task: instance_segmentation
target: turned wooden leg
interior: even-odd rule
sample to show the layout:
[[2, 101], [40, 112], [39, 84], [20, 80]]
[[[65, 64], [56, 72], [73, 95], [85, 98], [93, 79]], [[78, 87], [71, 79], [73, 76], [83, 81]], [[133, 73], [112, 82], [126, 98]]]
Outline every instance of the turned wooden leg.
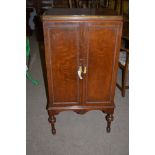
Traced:
[[108, 133], [110, 132], [111, 128], [111, 123], [113, 120], [113, 114], [107, 114], [106, 116], [107, 124], [107, 128], [106, 129]]
[[127, 68], [124, 68], [126, 69], [122, 71], [122, 96], [125, 97], [125, 91], [127, 88], [126, 84], [127, 72]]
[[53, 115], [49, 117], [49, 122], [51, 123], [52, 133], [54, 136], [56, 133], [55, 125], [56, 119], [54, 115]]
[[125, 72], [126, 71], [122, 70], [122, 96], [125, 97], [125, 88], [126, 78], [125, 80], [126, 76], [125, 78]]

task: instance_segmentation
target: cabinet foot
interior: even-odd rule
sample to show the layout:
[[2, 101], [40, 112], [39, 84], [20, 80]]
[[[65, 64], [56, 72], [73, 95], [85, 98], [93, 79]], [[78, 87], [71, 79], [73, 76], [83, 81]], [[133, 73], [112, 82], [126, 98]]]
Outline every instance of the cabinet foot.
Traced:
[[111, 123], [113, 120], [113, 115], [111, 114], [107, 114], [106, 116], [107, 124], [107, 128], [106, 129], [109, 134], [111, 130]]
[[57, 134], [56, 133], [55, 125], [56, 119], [54, 115], [53, 115], [49, 117], [49, 121], [51, 124], [51, 126], [52, 130], [51, 130], [53, 135]]

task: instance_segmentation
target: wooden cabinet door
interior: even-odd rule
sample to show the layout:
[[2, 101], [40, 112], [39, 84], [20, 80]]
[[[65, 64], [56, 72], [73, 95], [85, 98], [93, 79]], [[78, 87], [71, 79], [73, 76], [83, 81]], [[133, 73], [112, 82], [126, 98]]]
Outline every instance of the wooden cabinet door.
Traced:
[[109, 23], [103, 22], [105, 23], [99, 22], [95, 22], [93, 23], [88, 23], [87, 26], [88, 28], [86, 34], [88, 42], [87, 57], [86, 62], [87, 70], [87, 74], [85, 77], [85, 103], [88, 104], [94, 103], [97, 104], [103, 104], [112, 103], [111, 100], [113, 98], [115, 89], [116, 78], [117, 70], [118, 56], [120, 44], [121, 32], [121, 23], [107, 22]]
[[60, 104], [65, 105], [72, 104], [79, 104], [80, 102], [80, 83], [79, 79], [77, 75], [77, 71], [80, 64], [79, 63], [79, 30], [80, 28], [78, 23], [62, 22], [44, 22], [45, 47], [46, 64], [47, 68], [48, 90], [50, 106], [54, 104]]

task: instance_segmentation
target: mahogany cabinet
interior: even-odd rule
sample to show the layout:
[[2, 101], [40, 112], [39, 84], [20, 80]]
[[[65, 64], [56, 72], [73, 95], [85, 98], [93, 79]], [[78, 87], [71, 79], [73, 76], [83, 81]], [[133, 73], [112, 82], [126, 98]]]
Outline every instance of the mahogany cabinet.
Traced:
[[118, 58], [121, 41], [122, 27], [122, 17], [116, 15], [112, 12], [108, 10], [84, 9], [53, 9], [47, 11], [43, 16], [44, 41], [45, 43], [45, 56], [48, 88], [47, 99], [47, 109], [49, 116], [49, 121], [52, 127], [52, 133], [56, 134], [55, 125], [56, 119], [55, 117], [59, 112], [71, 110], [79, 114], [83, 114], [91, 110], [99, 110], [107, 114], [106, 116], [107, 124], [107, 132], [110, 132], [110, 126], [113, 119], [113, 114], [115, 106], [114, 101], [116, 78], [118, 66]]

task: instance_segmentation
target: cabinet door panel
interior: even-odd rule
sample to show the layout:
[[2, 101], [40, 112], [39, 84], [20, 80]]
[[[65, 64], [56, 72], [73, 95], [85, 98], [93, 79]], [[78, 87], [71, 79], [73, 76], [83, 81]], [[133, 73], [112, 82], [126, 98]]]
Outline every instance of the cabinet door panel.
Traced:
[[52, 88], [50, 90], [52, 89], [53, 104], [69, 104], [67, 103], [75, 104], [79, 103], [79, 80], [77, 76], [77, 71], [79, 60], [78, 56], [79, 50], [79, 26], [78, 24], [74, 24], [58, 23], [59, 24], [55, 24], [48, 26], [48, 37], [49, 43], [50, 61], [50, 65], [49, 69], [51, 73], [51, 77], [50, 79], [52, 84]]
[[88, 42], [89, 46], [88, 53], [87, 57], [88, 61], [87, 63], [88, 71], [86, 79], [86, 103], [98, 103], [109, 102], [111, 98], [111, 94], [113, 75], [115, 61], [117, 40], [117, 27], [112, 25], [101, 25], [89, 24], [88, 27]]

